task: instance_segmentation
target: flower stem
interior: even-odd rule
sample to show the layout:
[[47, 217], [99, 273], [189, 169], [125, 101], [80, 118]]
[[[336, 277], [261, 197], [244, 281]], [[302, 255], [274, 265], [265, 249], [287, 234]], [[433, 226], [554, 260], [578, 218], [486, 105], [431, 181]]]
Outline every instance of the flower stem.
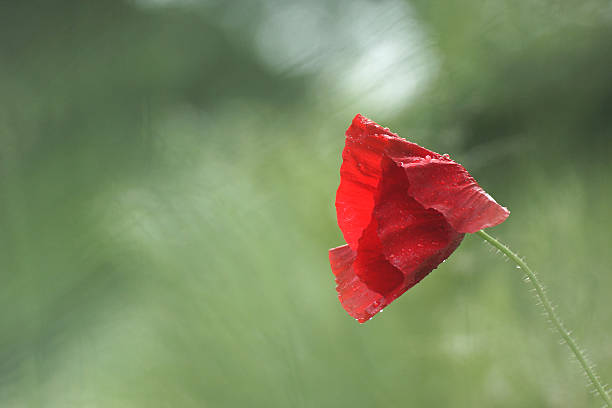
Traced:
[[598, 393], [605, 402], [607, 407], [612, 407], [612, 401], [605, 388], [598, 377], [595, 373], [593, 368], [588, 362], [584, 354], [563, 324], [557, 315], [543, 288], [536, 275], [522, 259], [505, 245], [481, 229], [476, 234], [507, 256], [511, 260], [526, 273], [528, 279], [532, 284], [539, 299], [552, 323], [575, 356]]

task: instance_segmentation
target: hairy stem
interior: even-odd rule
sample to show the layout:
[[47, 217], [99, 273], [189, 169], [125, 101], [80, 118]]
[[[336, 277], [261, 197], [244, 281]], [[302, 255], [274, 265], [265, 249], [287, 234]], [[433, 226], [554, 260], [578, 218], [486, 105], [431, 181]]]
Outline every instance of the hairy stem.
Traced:
[[584, 354], [563, 324], [555, 311], [535, 273], [529, 267], [520, 257], [506, 246], [483, 230], [481, 230], [475, 233], [494, 247], [503, 253], [525, 272], [546, 312], [554, 326], [575, 356], [586, 374], [599, 394], [606, 404], [607, 407], [612, 407], [612, 401], [605, 388], [596, 374], [593, 368], [588, 362]]

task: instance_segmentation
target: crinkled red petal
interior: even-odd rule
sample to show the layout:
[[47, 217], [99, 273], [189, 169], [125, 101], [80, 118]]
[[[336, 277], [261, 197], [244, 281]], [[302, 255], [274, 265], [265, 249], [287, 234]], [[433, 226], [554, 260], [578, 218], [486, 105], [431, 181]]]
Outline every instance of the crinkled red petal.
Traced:
[[382, 177], [382, 159], [390, 154], [394, 157], [425, 157], [429, 155], [438, 155], [413, 143], [408, 142], [361, 115], [356, 115], [346, 133], [345, 147], [342, 154], [343, 163], [340, 170], [341, 180], [336, 197], [336, 206], [338, 223], [346, 241], [353, 249], [357, 248], [358, 241], [370, 223], [375, 204], [379, 181]]
[[332, 270], [334, 274], [337, 285], [336, 289], [338, 293], [341, 304], [347, 312], [361, 323], [365, 322], [389, 304], [409, 288], [399, 286], [384, 295], [371, 289], [365, 284], [355, 272], [354, 265], [356, 254], [347, 244], [336, 248], [330, 249], [329, 256]]
[[463, 167], [449, 159], [405, 140], [358, 114], [346, 133], [346, 142], [341, 170], [341, 181], [336, 198], [338, 222], [348, 245], [330, 250], [330, 260], [336, 279], [339, 298], [347, 312], [361, 322], [368, 320], [408, 289], [420, 281], [450, 255], [460, 243], [465, 233], [500, 224], [508, 215], [508, 211], [499, 205], [481, 189]]
[[509, 211], [500, 205], [488, 194], [484, 191], [461, 165], [449, 159], [425, 158], [402, 164], [410, 185], [409, 194], [426, 208], [434, 209], [441, 213], [456, 231], [464, 233], [473, 233], [479, 230], [497, 225], [504, 221], [509, 215]]
[[425, 208], [409, 196], [407, 179], [402, 168], [388, 158], [384, 158], [381, 165], [382, 179], [378, 186], [377, 193], [378, 198], [369, 225], [364, 229], [355, 252], [348, 246], [339, 247], [330, 251], [330, 259], [333, 271], [336, 276], [337, 289], [341, 303], [348, 313], [361, 322], [368, 320], [408, 289], [416, 284], [434, 269], [455, 250], [463, 238], [463, 234], [456, 232], [439, 212]]
[[347, 243], [356, 251], [358, 242], [364, 231], [370, 223], [375, 203], [379, 181], [382, 177], [381, 163], [383, 155], [370, 149], [368, 144], [357, 142], [347, 138], [345, 148], [343, 152], [343, 162], [340, 170], [341, 180], [336, 197], [336, 205], [338, 224]]
[[455, 250], [463, 238], [464, 234], [455, 230], [440, 212], [423, 206], [410, 195], [410, 185], [402, 168], [387, 158], [388, 164], [385, 168], [384, 175], [380, 188], [380, 198], [375, 208], [374, 217], [378, 225], [377, 234], [385, 258], [396, 268], [402, 271], [405, 278], [404, 285], [413, 286], [434, 269]]
[[462, 233], [470, 233], [500, 224], [508, 217], [509, 211], [500, 205], [482, 189], [463, 167], [447, 157], [409, 142], [361, 115], [356, 115], [346, 133], [346, 140], [341, 169], [341, 181], [336, 197], [336, 207], [339, 226], [347, 243], [354, 249], [365, 228], [369, 225], [376, 200], [378, 184], [382, 177], [381, 165], [383, 157], [388, 157], [404, 167], [411, 187], [411, 196], [426, 208], [433, 208], [442, 213], [453, 228]]

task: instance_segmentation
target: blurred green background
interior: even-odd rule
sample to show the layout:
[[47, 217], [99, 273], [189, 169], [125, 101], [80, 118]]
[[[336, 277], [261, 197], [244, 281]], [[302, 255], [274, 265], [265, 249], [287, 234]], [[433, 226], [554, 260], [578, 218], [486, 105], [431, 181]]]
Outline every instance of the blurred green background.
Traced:
[[595, 362], [604, 381], [612, 380], [612, 250], [612, 162], [612, 7], [609, 1], [477, 0], [449, 2], [387, 0], [285, 1], [158, 0], [42, 1], [2, 2], [0, 16], [0, 407], [601, 407], [558, 335], [552, 332], [521, 274], [475, 237], [468, 237], [451, 259], [370, 322], [359, 326], [338, 304], [326, 249], [343, 244], [333, 205], [345, 129], [358, 111], [429, 149], [451, 154], [513, 215], [492, 233], [519, 251], [540, 274], [567, 325]]

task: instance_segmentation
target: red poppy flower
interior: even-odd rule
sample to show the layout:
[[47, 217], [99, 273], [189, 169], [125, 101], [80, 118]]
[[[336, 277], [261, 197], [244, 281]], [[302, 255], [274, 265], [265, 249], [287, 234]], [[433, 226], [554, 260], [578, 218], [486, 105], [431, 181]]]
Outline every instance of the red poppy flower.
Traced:
[[341, 171], [341, 182], [336, 195], [337, 220], [347, 244], [330, 250], [329, 254], [332, 270], [335, 275], [340, 302], [347, 312], [361, 323], [365, 322], [426, 276], [450, 255], [458, 246], [466, 233], [470, 233], [502, 223], [509, 216], [509, 211], [495, 202], [476, 182], [463, 167], [449, 158], [409, 142], [372, 121], [358, 114], [347, 131]]

